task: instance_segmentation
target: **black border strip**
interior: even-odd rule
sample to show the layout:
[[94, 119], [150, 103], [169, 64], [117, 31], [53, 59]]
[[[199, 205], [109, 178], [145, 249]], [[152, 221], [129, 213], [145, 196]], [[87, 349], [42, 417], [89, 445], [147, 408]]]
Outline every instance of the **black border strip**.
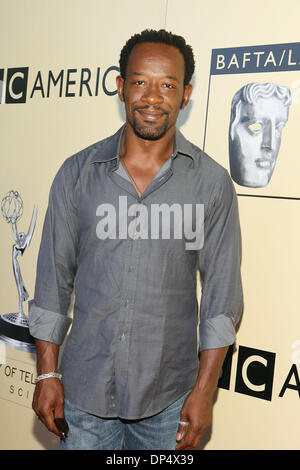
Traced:
[[[204, 128], [203, 143], [202, 148], [205, 153], [206, 132], [207, 130], [208, 115], [209, 103], [210, 94], [211, 78], [211, 73], [209, 76], [208, 90], [206, 108], [205, 123]], [[212, 58], [211, 59], [212, 61]]]
[[267, 198], [276, 199], [293, 200], [300, 200], [300, 197], [296, 197], [280, 196], [265, 195], [261, 195], [241, 194], [237, 193], [237, 196], [250, 197], [256, 197]]

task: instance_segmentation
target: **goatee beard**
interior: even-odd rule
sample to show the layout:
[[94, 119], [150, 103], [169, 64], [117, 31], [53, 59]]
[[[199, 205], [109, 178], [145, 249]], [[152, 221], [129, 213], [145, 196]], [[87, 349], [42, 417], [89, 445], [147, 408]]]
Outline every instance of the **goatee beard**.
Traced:
[[167, 122], [164, 124], [158, 127], [153, 128], [155, 127], [149, 126], [150, 127], [138, 125], [134, 119], [133, 124], [133, 129], [136, 135], [141, 138], [147, 140], [158, 140], [161, 138], [166, 134], [167, 130]]
[[132, 123], [132, 127], [136, 135], [141, 138], [147, 140], [153, 140], [151, 141], [158, 140], [166, 134], [168, 127], [168, 113], [160, 108], [160, 110], [164, 113], [165, 117], [163, 123], [159, 126], [155, 126], [155, 123], [151, 122], [144, 124], [139, 123], [136, 117], [135, 111], [140, 108], [134, 108], [132, 111], [133, 118]]

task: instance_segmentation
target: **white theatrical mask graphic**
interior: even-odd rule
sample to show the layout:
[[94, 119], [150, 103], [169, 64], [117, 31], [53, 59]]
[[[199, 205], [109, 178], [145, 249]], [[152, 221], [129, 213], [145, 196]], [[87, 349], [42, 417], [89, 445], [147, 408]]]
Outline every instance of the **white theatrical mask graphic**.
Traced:
[[291, 93], [289, 88], [272, 83], [249, 83], [243, 87], [234, 95], [231, 106], [231, 114], [229, 132], [229, 153], [231, 177], [238, 185], [254, 188], [265, 187], [270, 182], [276, 163], [280, 147], [282, 131], [288, 120], [289, 110], [291, 102]]

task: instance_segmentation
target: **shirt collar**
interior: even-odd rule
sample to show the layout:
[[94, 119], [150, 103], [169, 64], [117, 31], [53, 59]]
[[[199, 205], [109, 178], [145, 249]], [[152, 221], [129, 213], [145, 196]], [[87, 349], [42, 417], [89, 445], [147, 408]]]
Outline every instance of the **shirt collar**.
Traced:
[[[122, 135], [126, 127], [125, 123], [114, 135], [103, 140], [96, 144], [94, 150], [94, 154], [91, 159], [89, 163], [103, 162], [107, 162], [120, 157], [119, 156]], [[186, 139], [180, 131], [176, 128], [175, 134], [175, 138], [174, 151], [171, 158], [175, 158], [179, 154], [195, 159], [195, 152], [196, 150], [193, 144]]]
[[188, 157], [192, 158], [193, 162], [195, 160], [196, 148], [191, 142], [187, 140], [184, 136], [179, 130], [180, 129], [176, 128], [175, 135], [174, 155], [175, 157], [178, 153]]

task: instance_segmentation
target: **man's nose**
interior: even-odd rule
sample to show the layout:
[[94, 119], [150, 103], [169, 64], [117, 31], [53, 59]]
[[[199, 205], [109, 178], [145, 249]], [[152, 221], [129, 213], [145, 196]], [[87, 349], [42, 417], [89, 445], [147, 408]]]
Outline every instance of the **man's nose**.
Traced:
[[262, 146], [263, 148], [271, 151], [275, 151], [276, 147], [276, 130], [275, 123], [269, 122], [268, 124], [264, 126], [263, 135], [263, 139]]
[[146, 88], [142, 97], [142, 101], [146, 102], [150, 105], [160, 104], [163, 102], [163, 98], [159, 85], [151, 84], [153, 85], [150, 85]]

